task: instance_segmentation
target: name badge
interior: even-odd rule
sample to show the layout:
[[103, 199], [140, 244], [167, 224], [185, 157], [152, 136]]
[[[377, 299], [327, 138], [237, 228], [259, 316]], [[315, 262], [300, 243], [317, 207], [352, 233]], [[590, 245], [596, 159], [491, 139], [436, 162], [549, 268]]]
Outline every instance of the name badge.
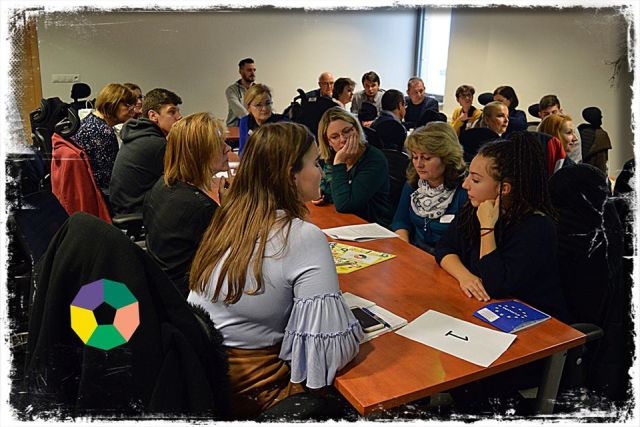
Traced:
[[439, 222], [442, 223], [448, 224], [452, 222], [455, 217], [455, 215], [453, 214], [446, 214], [441, 217]]

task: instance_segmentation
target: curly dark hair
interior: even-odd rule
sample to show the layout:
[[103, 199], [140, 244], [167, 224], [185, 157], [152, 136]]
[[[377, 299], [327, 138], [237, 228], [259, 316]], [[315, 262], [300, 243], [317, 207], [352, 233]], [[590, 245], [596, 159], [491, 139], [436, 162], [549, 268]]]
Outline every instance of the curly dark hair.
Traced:
[[[540, 142], [529, 132], [523, 131], [510, 134], [509, 138], [492, 141], [482, 146], [477, 155], [493, 160], [493, 164], [489, 172], [502, 188], [503, 183], [508, 182], [511, 186], [511, 191], [503, 200], [500, 194], [498, 200], [501, 206], [500, 217], [497, 227], [504, 229], [519, 223], [526, 217], [538, 211], [550, 217], [555, 221], [556, 213], [552, 205], [548, 188], [548, 176], [545, 161], [545, 156]], [[476, 208], [467, 202], [460, 212], [460, 225], [466, 237], [474, 241], [479, 240], [479, 222], [476, 215]]]

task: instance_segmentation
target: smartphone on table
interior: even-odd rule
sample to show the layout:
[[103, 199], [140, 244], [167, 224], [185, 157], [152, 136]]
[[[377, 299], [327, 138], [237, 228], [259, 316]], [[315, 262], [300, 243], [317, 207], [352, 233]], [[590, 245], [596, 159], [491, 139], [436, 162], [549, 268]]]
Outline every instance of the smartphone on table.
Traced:
[[364, 332], [367, 333], [375, 331], [384, 328], [384, 324], [369, 314], [359, 307], [352, 307], [351, 310], [354, 315], [359, 322]]

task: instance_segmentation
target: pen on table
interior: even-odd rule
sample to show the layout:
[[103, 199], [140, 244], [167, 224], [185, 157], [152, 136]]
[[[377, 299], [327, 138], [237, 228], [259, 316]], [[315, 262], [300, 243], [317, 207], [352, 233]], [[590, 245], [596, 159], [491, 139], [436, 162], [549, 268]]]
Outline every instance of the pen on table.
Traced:
[[387, 328], [391, 329], [391, 325], [387, 323], [387, 322], [377, 315], [367, 308], [363, 307], [362, 306], [362, 310], [381, 323]]

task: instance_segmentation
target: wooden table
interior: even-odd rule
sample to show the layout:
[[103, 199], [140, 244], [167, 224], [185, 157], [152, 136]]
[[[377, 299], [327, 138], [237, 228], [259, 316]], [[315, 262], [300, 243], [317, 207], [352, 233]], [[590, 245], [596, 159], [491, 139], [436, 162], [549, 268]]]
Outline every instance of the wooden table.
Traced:
[[239, 140], [239, 127], [228, 127], [227, 130], [225, 137], [226, 142], [231, 145], [235, 144], [236, 147]]
[[[583, 344], [586, 340], [584, 334], [553, 318], [534, 327], [518, 332], [516, 340], [491, 366], [484, 368], [396, 334], [388, 333], [361, 345], [359, 355], [339, 373], [334, 384], [337, 390], [363, 415], [404, 404], [544, 358], [548, 358], [546, 370], [538, 394], [538, 411], [543, 414], [552, 412], [567, 349]], [[372, 301], [411, 322], [428, 310], [432, 309], [481, 326], [488, 325], [472, 316], [473, 312], [486, 304], [464, 295], [453, 277], [439, 267], [431, 255], [397, 238], [393, 238], [361, 243], [345, 242], [352, 245], [395, 254], [396, 258], [339, 277], [341, 291], [352, 293]], [[356, 216], [337, 213], [333, 205], [319, 207], [308, 204], [311, 213], [307, 219], [321, 228], [326, 228], [366, 222]]]

